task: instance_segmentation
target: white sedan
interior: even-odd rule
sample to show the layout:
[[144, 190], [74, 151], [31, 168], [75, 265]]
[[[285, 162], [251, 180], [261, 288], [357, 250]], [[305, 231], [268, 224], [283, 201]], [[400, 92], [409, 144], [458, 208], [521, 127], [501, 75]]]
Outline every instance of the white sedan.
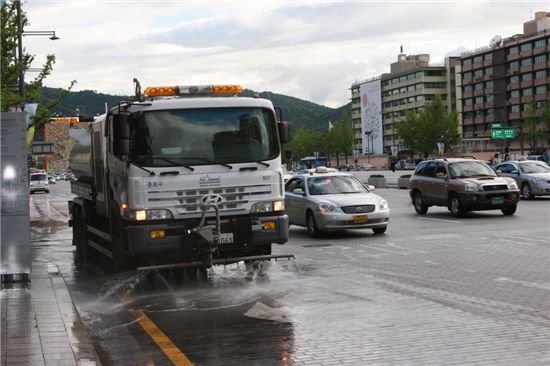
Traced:
[[290, 179], [285, 186], [285, 211], [289, 218], [290, 224], [307, 227], [310, 236], [317, 237], [321, 235], [323, 231], [331, 231], [347, 229], [362, 229], [367, 228], [372, 229], [377, 235], [385, 232], [389, 222], [390, 210], [386, 200], [370, 191], [364, 184], [352, 175], [347, 173], [329, 172], [319, 168], [317, 171], [299, 175]]

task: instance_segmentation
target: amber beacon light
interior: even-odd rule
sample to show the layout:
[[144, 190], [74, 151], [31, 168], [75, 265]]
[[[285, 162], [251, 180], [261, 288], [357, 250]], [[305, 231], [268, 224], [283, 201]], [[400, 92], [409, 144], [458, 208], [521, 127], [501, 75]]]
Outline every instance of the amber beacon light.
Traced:
[[144, 90], [144, 94], [150, 97], [182, 96], [205, 95], [238, 95], [245, 89], [240, 85], [234, 84], [232, 85], [204, 85], [182, 86], [160, 86], [148, 87]]

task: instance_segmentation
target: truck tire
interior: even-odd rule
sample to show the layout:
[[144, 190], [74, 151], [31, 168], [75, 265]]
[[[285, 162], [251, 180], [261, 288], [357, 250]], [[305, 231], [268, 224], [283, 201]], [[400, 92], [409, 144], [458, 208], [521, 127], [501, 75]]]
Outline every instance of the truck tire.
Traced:
[[74, 221], [73, 226], [73, 238], [76, 248], [77, 257], [81, 264], [87, 264], [90, 258], [90, 249], [88, 245], [88, 238], [86, 226], [86, 220], [84, 215], [84, 211], [81, 206], [75, 205], [73, 209], [73, 217]]

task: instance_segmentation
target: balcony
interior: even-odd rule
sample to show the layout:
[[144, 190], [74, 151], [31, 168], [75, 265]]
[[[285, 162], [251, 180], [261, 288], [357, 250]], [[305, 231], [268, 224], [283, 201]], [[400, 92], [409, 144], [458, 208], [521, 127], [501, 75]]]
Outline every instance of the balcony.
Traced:
[[548, 84], [548, 80], [545, 78], [538, 78], [533, 81], [534, 86], [546, 85]]
[[532, 80], [528, 80], [526, 81], [522, 81], [520, 84], [520, 88], [524, 88], [531, 87], [533, 86], [533, 82]]
[[483, 61], [481, 62], [475, 63], [472, 65], [472, 69], [479, 69], [483, 67]]
[[546, 47], [541, 47], [533, 49], [533, 55], [545, 54], [544, 53], [548, 51], [546, 51]]
[[521, 99], [521, 103], [528, 103], [533, 99], [533, 95], [529, 95], [527, 96], [522, 96]]
[[468, 65], [463, 65], [462, 68], [462, 72], [467, 72], [472, 70], [472, 64]]
[[464, 92], [463, 95], [463, 99], [471, 98], [474, 94], [473, 92]]
[[520, 56], [519, 54], [508, 54], [506, 58], [507, 61], [512, 61], [517, 60], [521, 57]]
[[521, 117], [521, 113], [519, 112], [510, 112], [508, 115], [508, 120], [512, 120], [519, 119]]
[[472, 118], [463, 118], [463, 125], [473, 125], [474, 123], [474, 119]]
[[545, 65], [548, 63], [544, 62], [540, 62], [542, 63], [535, 63], [533, 66], [534, 71], [545, 69], [546, 69], [547, 66]]
[[484, 89], [484, 94], [492, 94], [494, 93], [494, 89], [492, 88], [486, 88], [488, 89]]
[[485, 123], [491, 123], [495, 121], [495, 119], [494, 115], [489, 115], [485, 117]]
[[533, 50], [531, 49], [532, 50], [523, 51], [522, 50], [519, 54], [521, 58], [531, 57], [533, 54]]
[[473, 105], [464, 105], [463, 107], [463, 111], [466, 112], [473, 111]]
[[474, 123], [476, 124], [480, 124], [484, 123], [484, 117], [477, 117], [474, 119]]
[[520, 69], [520, 73], [531, 72], [533, 71], [533, 65], [528, 65], [526, 66], [521, 66]]

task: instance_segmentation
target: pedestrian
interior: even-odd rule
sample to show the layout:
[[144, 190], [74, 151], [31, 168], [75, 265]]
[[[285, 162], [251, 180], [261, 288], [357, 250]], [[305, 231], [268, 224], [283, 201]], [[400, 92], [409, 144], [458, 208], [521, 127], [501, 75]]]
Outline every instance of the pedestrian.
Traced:
[[542, 161], [547, 162], [545, 163], [549, 163], [550, 159], [549, 155], [548, 148], [545, 147], [541, 156]]
[[499, 153], [495, 153], [495, 154], [493, 158], [493, 162], [495, 165], [501, 163], [501, 159], [499, 155]]
[[391, 168], [392, 172], [395, 172], [396, 166], [396, 164], [397, 162], [395, 157], [392, 157], [390, 161]]
[[504, 161], [509, 161], [510, 159], [509, 153], [506, 153], [504, 157]]

